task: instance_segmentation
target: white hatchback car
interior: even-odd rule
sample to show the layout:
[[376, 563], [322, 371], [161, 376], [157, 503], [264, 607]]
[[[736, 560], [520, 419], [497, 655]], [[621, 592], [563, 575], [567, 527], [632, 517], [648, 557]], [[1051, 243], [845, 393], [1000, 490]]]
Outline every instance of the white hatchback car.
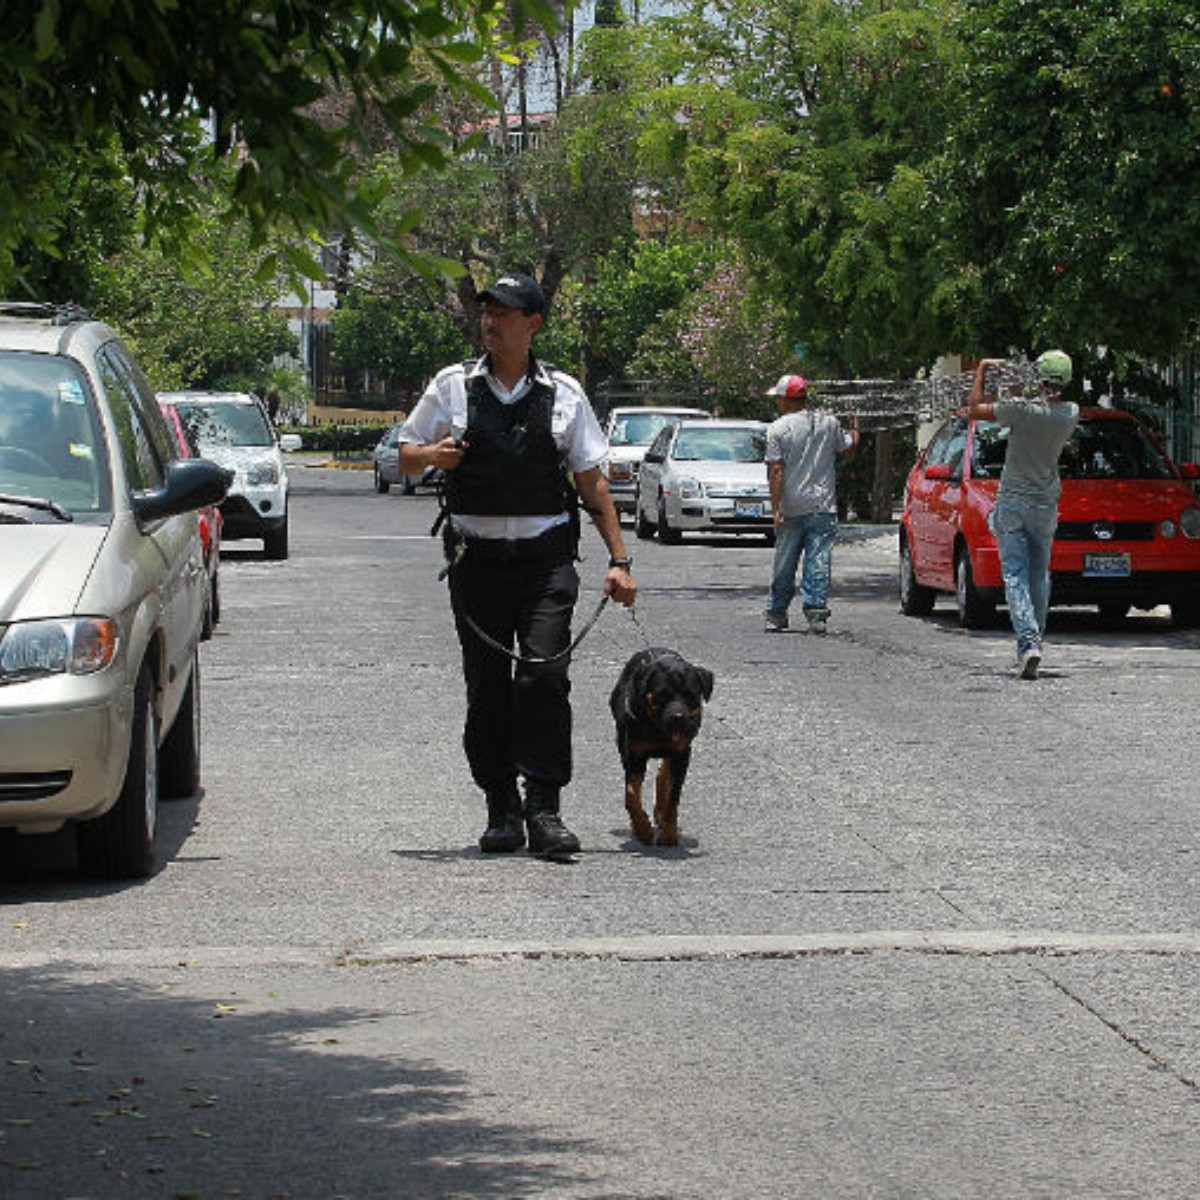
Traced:
[[666, 424], [683, 419], [707, 419], [710, 414], [699, 408], [663, 406], [625, 406], [611, 409], [604, 423], [610, 449], [604, 470], [617, 513], [633, 514], [638, 473], [646, 450]]
[[76, 822], [79, 865], [86, 874], [115, 878], [141, 877], [153, 870], [157, 796], [193, 794], [200, 774], [200, 643], [206, 595], [206, 575], [196, 509], [224, 498], [229, 473], [202, 459], [177, 460], [153, 392], [113, 330], [75, 309], [0, 302], [0, 828], [42, 834]]
[[234, 471], [234, 479], [222, 507], [224, 541], [261, 537], [266, 558], [283, 560], [289, 555], [288, 477], [282, 451], [266, 409], [253, 393], [231, 392], [181, 391], [159, 393], [159, 403], [174, 407], [192, 440], [204, 457]]
[[765, 457], [767, 425], [762, 421], [730, 419], [684, 420], [664, 427], [646, 452], [638, 478], [635, 518], [637, 536], [646, 540], [656, 533], [662, 543], [677, 543], [685, 532], [703, 531], [735, 534], [754, 533], [765, 534], [769, 543], [774, 542], [774, 527]]

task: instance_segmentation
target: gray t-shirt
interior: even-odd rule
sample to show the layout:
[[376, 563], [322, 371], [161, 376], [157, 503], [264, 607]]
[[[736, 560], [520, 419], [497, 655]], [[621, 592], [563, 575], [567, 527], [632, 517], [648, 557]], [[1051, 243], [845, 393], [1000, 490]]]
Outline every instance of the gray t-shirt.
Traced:
[[1048, 402], [1040, 398], [998, 400], [994, 406], [996, 419], [1011, 429], [999, 491], [999, 497], [1045, 504], [1056, 503], [1061, 491], [1058, 463], [1060, 453], [1077, 424], [1080, 410], [1074, 402]]
[[839, 455], [854, 443], [832, 414], [807, 409], [782, 416], [768, 426], [765, 458], [767, 462], [783, 462], [781, 509], [785, 518], [837, 511], [835, 469]]

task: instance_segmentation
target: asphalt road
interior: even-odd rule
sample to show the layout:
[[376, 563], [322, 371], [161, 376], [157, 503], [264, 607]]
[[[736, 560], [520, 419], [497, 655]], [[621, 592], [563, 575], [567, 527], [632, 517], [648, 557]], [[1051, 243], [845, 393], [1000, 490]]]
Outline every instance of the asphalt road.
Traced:
[[[0, 1194], [6, 1197], [627, 1198], [1194, 1197], [1200, 1178], [1200, 804], [1196, 803], [1200, 634], [1173, 631], [1164, 613], [1137, 615], [1115, 633], [1084, 610], [1053, 616], [1041, 680], [1016, 681], [1008, 631], [959, 632], [949, 602], [924, 621], [897, 613], [894, 533], [851, 530], [837, 550], [830, 635], [762, 634], [760, 615], [771, 555], [761, 543], [691, 539], [676, 548], [636, 542], [637, 620], [610, 606], [576, 655], [576, 775], [563, 807], [585, 850], [574, 865], [478, 854], [483, 812], [460, 755], [461, 687], [428, 497], [376, 496], [366, 473], [296, 468], [290, 561], [264, 562], [250, 543], [226, 548], [222, 625], [203, 651], [204, 793], [161, 807], [159, 871], [129, 887], [78, 882], [64, 837], [5, 851], [0, 864]], [[607, 695], [626, 657], [650, 640], [712, 668], [717, 680], [683, 800], [681, 847], [647, 851], [628, 836]], [[604, 554], [593, 534], [586, 542], [580, 617], [595, 608]]]

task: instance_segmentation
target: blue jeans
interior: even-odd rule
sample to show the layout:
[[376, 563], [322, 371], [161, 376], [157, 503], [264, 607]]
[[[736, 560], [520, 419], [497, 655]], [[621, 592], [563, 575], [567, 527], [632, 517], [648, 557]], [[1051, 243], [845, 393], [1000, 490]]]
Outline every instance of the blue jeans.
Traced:
[[1027, 501], [1000, 498], [991, 514], [990, 522], [998, 544], [1007, 604], [1013, 629], [1017, 637], [1017, 656], [1034, 647], [1040, 647], [1045, 632], [1050, 590], [1050, 560], [1053, 540], [1058, 520], [1056, 503], [1038, 504]]
[[828, 615], [828, 596], [831, 574], [831, 556], [837, 529], [837, 513], [815, 513], [788, 518], [777, 528], [772, 578], [767, 606], [768, 612], [786, 614], [796, 590], [796, 575], [802, 554], [803, 558], [800, 592], [804, 612]]

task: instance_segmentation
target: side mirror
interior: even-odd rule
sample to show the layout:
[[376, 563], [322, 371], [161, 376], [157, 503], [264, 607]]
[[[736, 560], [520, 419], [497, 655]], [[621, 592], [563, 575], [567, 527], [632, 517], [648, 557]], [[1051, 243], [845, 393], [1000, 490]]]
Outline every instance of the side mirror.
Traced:
[[647, 452], [644, 456], [644, 461], [651, 463], [661, 463], [665, 461], [665, 455], [657, 452]]
[[926, 468], [924, 475], [927, 480], [950, 482], [953, 478], [953, 471], [949, 463], [937, 463]]
[[287, 452], [299, 451], [302, 447], [302, 440], [300, 435], [295, 433], [285, 433], [279, 437], [279, 444], [282, 451]]
[[1196, 480], [1200, 479], [1200, 464], [1190, 462], [1186, 463], [1178, 464], [1179, 470], [1182, 477], [1187, 480]]
[[165, 483], [162, 487], [134, 493], [130, 502], [135, 516], [140, 522], [147, 523], [219, 503], [223, 500], [234, 477], [234, 473], [202, 458], [172, 461], [168, 464]]

